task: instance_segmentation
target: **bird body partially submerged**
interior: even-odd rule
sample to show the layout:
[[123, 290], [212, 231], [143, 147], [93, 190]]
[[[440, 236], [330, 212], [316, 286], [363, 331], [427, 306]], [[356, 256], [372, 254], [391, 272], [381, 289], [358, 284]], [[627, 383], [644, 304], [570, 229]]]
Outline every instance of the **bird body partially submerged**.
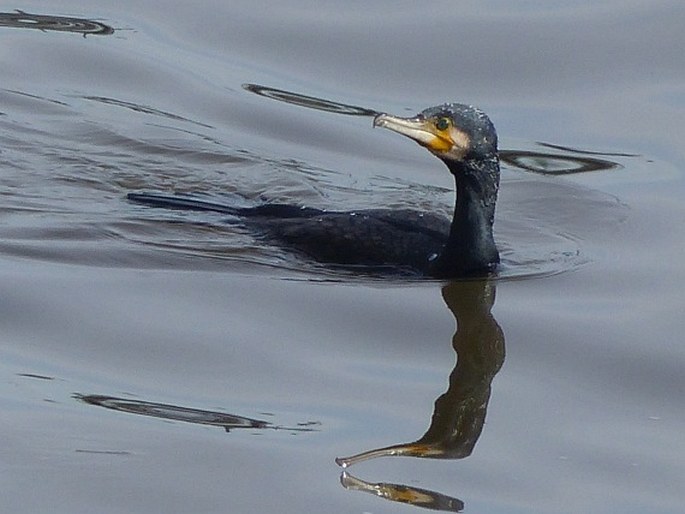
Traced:
[[374, 125], [390, 129], [414, 140], [442, 160], [447, 166], [455, 180], [456, 194], [455, 210], [448, 236], [436, 259], [430, 263], [425, 271], [428, 275], [440, 277], [452, 277], [486, 273], [494, 270], [499, 262], [499, 255], [494, 241], [493, 232], [494, 217], [500, 177], [496, 130], [488, 117], [481, 110], [461, 104], [445, 104], [440, 106], [429, 108], [413, 118], [400, 118], [383, 114], [376, 116]]
[[457, 197], [452, 222], [437, 215], [410, 210], [372, 209], [349, 212], [331, 211], [280, 204], [266, 204], [254, 207], [238, 208], [188, 198], [135, 192], [128, 196], [131, 200], [155, 206], [225, 212], [239, 217], [243, 223], [266, 237], [298, 251], [319, 262], [346, 266], [367, 267], [376, 270], [409, 271], [433, 277], [448, 278], [484, 274], [494, 271], [500, 260], [493, 236], [493, 223], [499, 183], [499, 167], [496, 132], [488, 117], [475, 108], [459, 104], [446, 104], [423, 111], [415, 117], [403, 118], [382, 114], [375, 117], [374, 126], [384, 127], [409, 137], [425, 147], [444, 162], [454, 177]]

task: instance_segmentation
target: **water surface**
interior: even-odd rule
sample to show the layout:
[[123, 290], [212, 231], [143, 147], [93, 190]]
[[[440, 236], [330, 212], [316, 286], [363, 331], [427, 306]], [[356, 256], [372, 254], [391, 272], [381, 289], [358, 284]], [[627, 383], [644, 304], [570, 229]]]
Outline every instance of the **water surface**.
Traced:
[[[683, 8], [679, 2], [551, 2], [542, 7], [526, 2], [431, 3], [431, 10], [408, 3], [309, 4], [295, 0], [278, 4], [203, 2], [50, 3], [31, 2], [0, 13], [0, 297], [0, 388], [2, 509], [11, 512], [388, 512], [424, 510], [541, 513], [681, 513], [685, 452], [683, 310], [685, 221], [682, 137], [684, 133]], [[408, 207], [450, 213], [453, 200], [450, 177], [441, 163], [415, 144], [371, 126], [370, 112], [414, 113], [444, 101], [472, 102], [487, 111], [498, 128], [503, 152], [502, 185], [495, 226], [504, 266], [497, 280], [447, 283], [421, 280], [387, 280], [324, 268], [266, 244], [217, 214], [153, 209], [125, 201], [129, 191], [193, 194], [228, 202], [286, 201], [327, 208]], [[246, 83], [310, 98], [289, 103], [254, 93]], [[340, 469], [335, 460], [371, 451], [377, 457]], [[363, 109], [346, 114], [339, 109], [340, 104]]]

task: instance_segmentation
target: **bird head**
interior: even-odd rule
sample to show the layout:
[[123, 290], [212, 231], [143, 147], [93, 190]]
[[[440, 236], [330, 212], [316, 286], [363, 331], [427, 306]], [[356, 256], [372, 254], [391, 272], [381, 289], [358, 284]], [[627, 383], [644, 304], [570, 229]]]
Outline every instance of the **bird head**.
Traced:
[[485, 113], [475, 107], [454, 103], [450, 103], [426, 109], [414, 117], [405, 118], [382, 113], [374, 117], [374, 126], [386, 128], [410, 138], [446, 162], [453, 161], [460, 162], [491, 158], [497, 155], [497, 135], [493, 124]]

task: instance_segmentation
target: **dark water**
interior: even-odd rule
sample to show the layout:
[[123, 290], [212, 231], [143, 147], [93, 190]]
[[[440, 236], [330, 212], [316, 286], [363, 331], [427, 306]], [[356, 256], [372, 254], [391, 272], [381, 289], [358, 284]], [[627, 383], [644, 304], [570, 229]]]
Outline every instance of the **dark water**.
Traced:
[[[685, 219], [682, 139], [685, 133], [684, 7], [678, 2], [546, 2], [494, 2], [372, 3], [145, 2], [35, 3], [4, 6], [0, 15], [0, 327], [0, 475], [2, 512], [407, 512], [428, 509], [493, 513], [682, 513], [685, 472], [685, 321]], [[406, 207], [450, 213], [453, 197], [449, 175], [439, 161], [396, 135], [372, 129], [367, 110], [409, 114], [446, 100], [477, 104], [489, 113], [499, 130], [504, 168], [495, 228], [504, 263], [499, 280], [448, 283], [363, 277], [302, 261], [228, 224], [221, 214], [153, 209], [125, 201], [129, 191], [200, 194], [212, 199], [250, 204], [271, 199], [329, 208]], [[363, 462], [339, 460], [368, 451], [377, 457]]]

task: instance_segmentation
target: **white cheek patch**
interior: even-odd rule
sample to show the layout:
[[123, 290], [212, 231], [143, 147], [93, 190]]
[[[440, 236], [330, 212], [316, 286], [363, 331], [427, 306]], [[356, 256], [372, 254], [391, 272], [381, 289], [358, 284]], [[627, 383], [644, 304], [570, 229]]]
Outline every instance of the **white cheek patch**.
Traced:
[[471, 141], [468, 135], [462, 131], [452, 126], [450, 129], [450, 136], [454, 144], [453, 150], [459, 151], [463, 154], [467, 153], [471, 145]]

